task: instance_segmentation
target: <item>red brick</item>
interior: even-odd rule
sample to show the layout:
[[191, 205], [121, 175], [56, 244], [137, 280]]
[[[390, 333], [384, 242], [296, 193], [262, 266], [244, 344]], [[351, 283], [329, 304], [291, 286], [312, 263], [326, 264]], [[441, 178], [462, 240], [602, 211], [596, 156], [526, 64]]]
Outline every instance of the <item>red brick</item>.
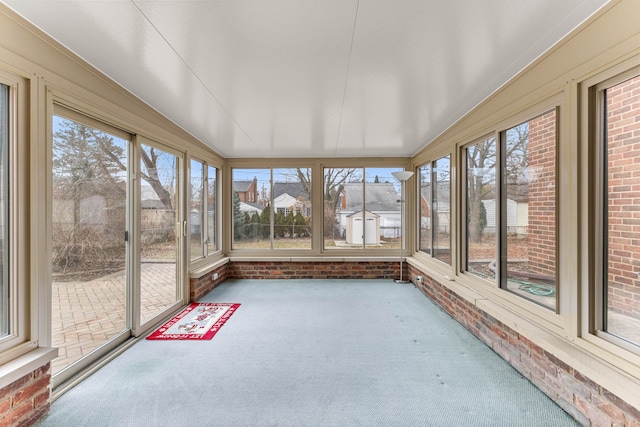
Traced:
[[611, 402], [616, 406], [620, 408], [621, 410], [627, 414], [627, 419], [631, 419], [640, 420], [640, 408], [636, 408], [632, 406], [607, 390], [603, 389], [602, 394], [607, 400]]
[[589, 421], [592, 426], [611, 426], [611, 420], [605, 415], [601, 412], [591, 403], [580, 398], [575, 398], [575, 405], [580, 411]]
[[0, 400], [0, 414], [5, 414], [11, 407], [11, 398], [8, 396]]
[[34, 407], [39, 407], [43, 405], [49, 404], [49, 400], [51, 396], [50, 388], [48, 387], [40, 393], [35, 396], [34, 399]]
[[623, 412], [619, 408], [615, 406], [609, 401], [605, 399], [598, 395], [592, 395], [591, 402], [599, 412], [600, 412], [605, 416], [613, 423], [624, 426], [625, 422], [625, 417]]
[[18, 423], [16, 427], [29, 427], [35, 424], [38, 420], [46, 415], [50, 411], [50, 407], [51, 406], [47, 405], [36, 409], [30, 414], [26, 417], [21, 420]]
[[50, 363], [48, 363], [35, 371], [34, 372], [34, 378], [38, 378], [42, 375], [48, 375], [49, 373], [50, 367]]
[[0, 398], [8, 395], [13, 393], [17, 390], [21, 388], [30, 381], [31, 381], [33, 377], [33, 373], [30, 373], [17, 380], [0, 390]]
[[0, 425], [6, 426], [10, 426], [17, 425], [22, 419], [27, 418], [34, 411], [33, 402], [27, 401], [18, 406], [15, 406], [7, 413], [0, 419]]
[[18, 405], [27, 400], [31, 400], [34, 396], [43, 390], [48, 388], [50, 382], [48, 377], [41, 377], [33, 383], [27, 385], [23, 388], [17, 391], [14, 395], [12, 400], [14, 406]]

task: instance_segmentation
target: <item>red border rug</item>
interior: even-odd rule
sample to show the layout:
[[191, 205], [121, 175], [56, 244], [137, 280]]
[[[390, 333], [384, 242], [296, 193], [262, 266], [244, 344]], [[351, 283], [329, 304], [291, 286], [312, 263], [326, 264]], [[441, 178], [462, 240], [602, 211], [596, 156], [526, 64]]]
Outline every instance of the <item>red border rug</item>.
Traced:
[[234, 303], [192, 303], [182, 311], [146, 338], [150, 340], [210, 340], [237, 309], [241, 305]]

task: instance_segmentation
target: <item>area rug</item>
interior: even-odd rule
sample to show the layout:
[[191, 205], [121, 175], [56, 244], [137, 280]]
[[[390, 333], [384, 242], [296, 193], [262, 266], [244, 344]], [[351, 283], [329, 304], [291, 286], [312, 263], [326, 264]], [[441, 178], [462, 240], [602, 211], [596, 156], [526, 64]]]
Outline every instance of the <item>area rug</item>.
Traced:
[[146, 338], [150, 340], [210, 340], [219, 330], [237, 309], [241, 305], [236, 303], [193, 303], [182, 311]]

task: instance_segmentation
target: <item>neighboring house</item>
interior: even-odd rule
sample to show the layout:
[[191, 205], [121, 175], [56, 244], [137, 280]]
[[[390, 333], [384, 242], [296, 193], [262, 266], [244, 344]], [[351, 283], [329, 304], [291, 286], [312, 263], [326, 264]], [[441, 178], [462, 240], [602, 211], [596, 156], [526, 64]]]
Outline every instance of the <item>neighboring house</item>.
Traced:
[[[526, 235], [528, 227], [528, 203], [526, 200], [518, 201], [507, 199], [507, 230], [508, 234]], [[487, 200], [481, 200], [486, 210], [486, 216], [487, 222], [484, 231], [488, 233], [495, 233], [496, 219], [496, 203], [494, 199]]]
[[[518, 198], [515, 200], [507, 199], [507, 230], [509, 234], [526, 235], [528, 230], [529, 222], [527, 191], [527, 185], [510, 185], [511, 194]], [[436, 196], [436, 210], [438, 214], [436, 219], [438, 224], [438, 231], [442, 233], [448, 233], [450, 229], [450, 183], [447, 181], [438, 183], [438, 190]], [[484, 196], [489, 198], [481, 201], [485, 208], [487, 221], [484, 231], [490, 233], [495, 233], [496, 225], [496, 208], [495, 193], [491, 191]], [[421, 228], [429, 228], [431, 224], [430, 187], [430, 183], [422, 185], [421, 194]]]
[[257, 179], [255, 176], [253, 180], [245, 181], [233, 181], [233, 188], [234, 192], [238, 193], [241, 202], [250, 203], [258, 203], [258, 186]]
[[281, 211], [284, 215], [288, 215], [291, 211], [294, 215], [299, 212], [306, 218], [311, 217], [311, 204], [309, 195], [305, 190], [302, 184], [298, 182], [288, 182], [284, 183], [280, 182], [276, 182], [273, 186], [273, 204], [276, 213]]
[[261, 214], [264, 208], [264, 207], [257, 203], [250, 203], [240, 202], [239, 208], [241, 212], [245, 213], [245, 212], [249, 214], [249, 216], [252, 216], [255, 212], [259, 215]]
[[[381, 238], [398, 238], [401, 234], [401, 207], [399, 201], [399, 195], [393, 183], [368, 183], [364, 186], [366, 194], [363, 194], [363, 183], [345, 183], [343, 187], [336, 212], [340, 232], [348, 242], [362, 242], [362, 236], [351, 235], [347, 236], [347, 226], [350, 220], [352, 223], [350, 227], [351, 233], [362, 229], [353, 225], [353, 218], [349, 218], [365, 211], [364, 218], [373, 218], [372, 214], [377, 217], [376, 240], [379, 244]], [[366, 231], [372, 229], [364, 226], [366, 244], [372, 242]]]
[[[308, 195], [301, 184], [296, 182], [288, 183], [276, 182], [273, 186], [273, 206], [276, 212], [281, 212], [287, 215], [291, 211], [294, 215], [299, 212], [305, 217], [311, 217], [311, 203]], [[265, 206], [258, 203], [257, 180], [255, 177], [253, 181], [234, 181], [234, 190], [239, 194], [240, 202], [240, 212], [247, 212], [252, 216], [254, 212], [260, 214]]]

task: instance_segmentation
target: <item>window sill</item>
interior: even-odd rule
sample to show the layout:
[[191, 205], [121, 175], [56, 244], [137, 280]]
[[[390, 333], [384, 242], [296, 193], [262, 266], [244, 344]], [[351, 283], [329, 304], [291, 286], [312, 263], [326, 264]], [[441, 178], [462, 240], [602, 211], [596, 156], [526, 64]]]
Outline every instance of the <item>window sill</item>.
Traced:
[[218, 259], [211, 263], [194, 269], [189, 272], [189, 279], [197, 279], [224, 265], [230, 262], [230, 257], [223, 257], [225, 258]]
[[233, 262], [320, 262], [324, 263], [341, 262], [399, 262], [399, 257], [380, 256], [376, 257], [372, 256], [310, 256], [306, 257], [302, 256], [274, 256], [270, 257], [244, 256], [233, 256], [229, 259]]
[[58, 356], [58, 349], [51, 347], [36, 347], [35, 349], [24, 354], [0, 366], [0, 389], [6, 387], [24, 376], [34, 371], [50, 362]]

